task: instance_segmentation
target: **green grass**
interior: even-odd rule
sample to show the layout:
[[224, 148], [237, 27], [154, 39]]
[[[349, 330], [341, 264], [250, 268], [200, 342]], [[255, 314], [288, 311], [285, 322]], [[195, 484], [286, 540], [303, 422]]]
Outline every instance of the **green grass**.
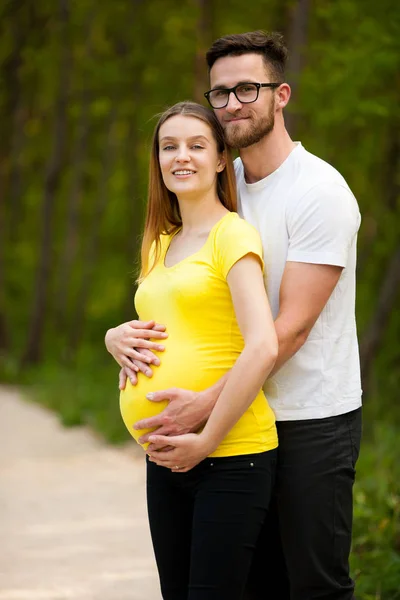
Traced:
[[[368, 438], [364, 440], [357, 468], [357, 479], [354, 496], [354, 527], [352, 561], [352, 570], [357, 582], [357, 597], [361, 600], [400, 600], [400, 487], [399, 438], [398, 429], [393, 425], [381, 422], [376, 424]], [[369, 411], [367, 406], [364, 418], [368, 418]]]

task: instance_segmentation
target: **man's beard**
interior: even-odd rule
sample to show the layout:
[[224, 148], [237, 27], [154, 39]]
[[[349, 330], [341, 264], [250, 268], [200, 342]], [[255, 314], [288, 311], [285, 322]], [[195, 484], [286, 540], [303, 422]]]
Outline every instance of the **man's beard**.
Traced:
[[274, 104], [271, 103], [268, 114], [265, 118], [259, 118], [255, 123], [251, 116], [248, 120], [248, 125], [245, 131], [241, 130], [241, 126], [233, 123], [230, 124], [224, 123], [224, 132], [226, 141], [231, 148], [239, 149], [246, 148], [259, 142], [273, 130], [275, 122], [275, 117]]

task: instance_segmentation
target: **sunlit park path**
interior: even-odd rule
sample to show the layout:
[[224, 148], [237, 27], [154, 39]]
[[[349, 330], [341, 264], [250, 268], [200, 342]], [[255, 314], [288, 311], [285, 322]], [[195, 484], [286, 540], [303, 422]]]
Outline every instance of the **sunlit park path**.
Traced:
[[108, 446], [85, 429], [64, 429], [54, 415], [40, 407], [23, 399], [16, 390], [0, 386], [0, 600], [161, 600], [146, 517], [144, 460], [139, 452], [130, 448], [121, 450]]

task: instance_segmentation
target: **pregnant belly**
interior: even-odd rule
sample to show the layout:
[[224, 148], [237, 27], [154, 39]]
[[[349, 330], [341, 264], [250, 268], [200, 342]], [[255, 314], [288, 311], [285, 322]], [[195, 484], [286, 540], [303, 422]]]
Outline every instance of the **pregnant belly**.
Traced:
[[[147, 399], [146, 395], [150, 392], [154, 392], [174, 387], [189, 389], [195, 391], [200, 391], [212, 385], [225, 373], [227, 369], [219, 368], [202, 365], [200, 360], [191, 360], [189, 365], [186, 357], [186, 361], [170, 361], [166, 353], [161, 356], [162, 364], [158, 367], [153, 367], [153, 378], [148, 378], [140, 373], [138, 379], [138, 383], [135, 387], [128, 381], [125, 389], [120, 392], [120, 409], [123, 421], [129, 432], [136, 441], [144, 434], [155, 429], [134, 430], [133, 425], [140, 420], [157, 415], [162, 412], [167, 405], [169, 401], [154, 402]], [[148, 444], [142, 445], [145, 449]]]
[[[169, 401], [153, 402], [146, 398], [146, 394], [151, 391], [157, 391], [154, 386], [144, 385], [132, 386], [131, 382], [127, 382], [126, 388], [120, 392], [120, 410], [123, 421], [129, 432], [137, 442], [140, 437], [153, 429], [134, 430], [133, 427], [136, 422], [145, 418], [155, 416], [161, 412], [167, 405]], [[142, 447], [147, 447], [147, 443]]]

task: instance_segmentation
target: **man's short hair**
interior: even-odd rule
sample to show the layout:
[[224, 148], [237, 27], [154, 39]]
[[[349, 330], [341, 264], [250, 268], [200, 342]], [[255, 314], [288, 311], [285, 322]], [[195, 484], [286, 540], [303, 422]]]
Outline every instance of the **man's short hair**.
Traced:
[[272, 79], [279, 83], [285, 81], [285, 68], [288, 52], [282, 34], [275, 32], [268, 33], [261, 30], [257, 31], [239, 34], [228, 35], [220, 38], [215, 41], [206, 53], [206, 58], [209, 70], [219, 58], [230, 56], [238, 56], [250, 53], [260, 54], [263, 58]]

